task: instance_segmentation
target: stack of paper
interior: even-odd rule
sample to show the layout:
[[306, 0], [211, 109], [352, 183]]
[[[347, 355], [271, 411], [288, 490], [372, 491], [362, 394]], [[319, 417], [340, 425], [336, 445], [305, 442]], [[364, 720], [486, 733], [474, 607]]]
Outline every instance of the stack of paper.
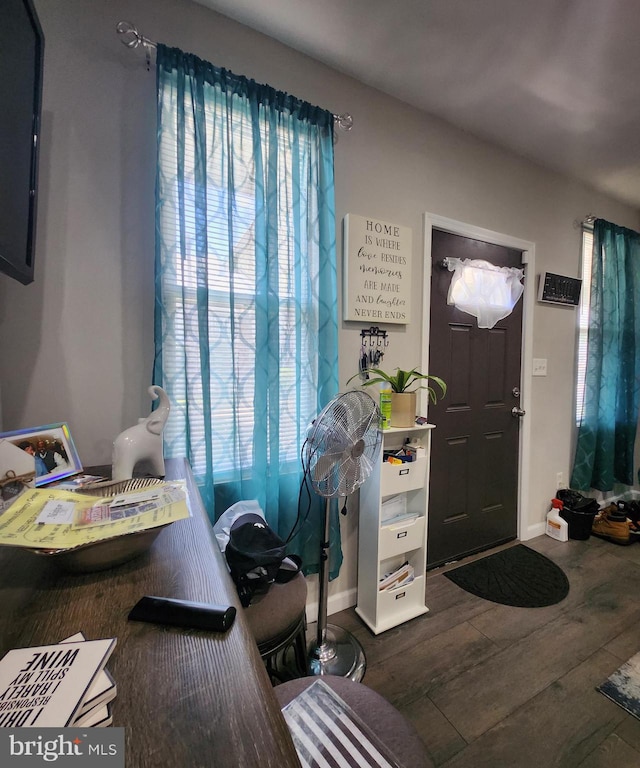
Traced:
[[398, 568], [393, 571], [386, 574], [379, 580], [379, 591], [394, 589], [412, 582], [415, 576], [414, 569], [407, 561]]
[[399, 494], [389, 497], [383, 500], [381, 506], [381, 522], [385, 524], [397, 518], [401, 518], [407, 514], [407, 498], [406, 493]]
[[97, 497], [51, 488], [29, 489], [16, 498], [9, 508], [3, 512], [0, 530], [0, 545], [19, 546], [37, 549], [60, 551], [166, 525], [177, 520], [190, 517], [190, 513], [186, 500], [186, 486], [184, 481], [167, 482], [124, 494]]
[[0, 727], [55, 727], [109, 725], [111, 721], [108, 703], [116, 695], [115, 683], [103, 669], [116, 644], [115, 639], [85, 641], [81, 633], [64, 642], [51, 645], [13, 649], [0, 660]]

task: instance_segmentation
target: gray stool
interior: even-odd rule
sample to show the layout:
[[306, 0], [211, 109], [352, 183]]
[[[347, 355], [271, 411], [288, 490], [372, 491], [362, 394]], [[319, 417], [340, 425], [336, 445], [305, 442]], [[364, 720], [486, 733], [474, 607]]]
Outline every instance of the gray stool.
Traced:
[[320, 679], [332, 688], [379, 738], [405, 768], [432, 768], [433, 764], [427, 755], [423, 744], [414, 728], [404, 716], [383, 697], [365, 685], [346, 678], [331, 676], [322, 676], [321, 678], [311, 677], [289, 681], [275, 687], [274, 690], [281, 709], [316, 681]]
[[[307, 594], [306, 581], [302, 573], [298, 573], [290, 582], [283, 584], [273, 583], [266, 594], [254, 597], [251, 603], [244, 611], [246, 617], [272, 681], [281, 683], [284, 678], [304, 676], [307, 672], [305, 627], [306, 629], [305, 610]], [[286, 672], [285, 657], [289, 649], [293, 649], [294, 663], [292, 674]]]

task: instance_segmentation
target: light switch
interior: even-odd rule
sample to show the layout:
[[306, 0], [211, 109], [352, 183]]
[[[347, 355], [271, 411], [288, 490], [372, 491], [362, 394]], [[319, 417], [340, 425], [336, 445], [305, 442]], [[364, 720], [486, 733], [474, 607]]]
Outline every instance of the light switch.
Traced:
[[533, 365], [532, 376], [547, 376], [547, 358], [533, 358]]

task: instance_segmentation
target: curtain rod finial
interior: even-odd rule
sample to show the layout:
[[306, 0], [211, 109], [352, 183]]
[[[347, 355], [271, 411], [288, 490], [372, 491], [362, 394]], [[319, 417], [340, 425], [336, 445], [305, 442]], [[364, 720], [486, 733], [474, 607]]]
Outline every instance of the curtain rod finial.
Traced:
[[137, 47], [140, 42], [140, 37], [138, 32], [134, 25], [126, 21], [119, 21], [116, 26], [116, 30], [117, 34], [121, 35], [121, 41], [126, 47], [133, 48]]
[[333, 116], [335, 122], [339, 128], [345, 131], [350, 131], [353, 127], [353, 116], [349, 113], [344, 113], [342, 114]]
[[119, 21], [116, 26], [116, 32], [121, 37], [121, 41], [126, 47], [134, 49], [141, 45], [145, 48], [147, 59], [147, 68], [149, 65], [149, 48], [156, 48], [156, 43], [141, 34], [135, 26], [129, 22], [125, 21]]

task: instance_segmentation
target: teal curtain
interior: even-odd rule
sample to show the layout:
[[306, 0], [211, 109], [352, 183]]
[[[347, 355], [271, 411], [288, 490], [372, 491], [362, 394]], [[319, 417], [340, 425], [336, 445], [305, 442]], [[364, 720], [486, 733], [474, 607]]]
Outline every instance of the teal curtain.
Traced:
[[594, 223], [589, 325], [583, 417], [579, 427], [575, 461], [570, 486], [579, 490], [595, 489], [608, 492], [616, 483], [634, 485], [634, 447], [639, 409], [640, 355], [640, 234], [598, 218]]
[[[158, 44], [157, 57], [156, 303], [154, 382], [166, 389], [173, 406], [165, 434], [165, 455], [188, 457], [212, 521], [238, 500], [257, 499], [271, 528], [286, 538], [297, 520], [299, 491], [302, 478], [301, 450], [309, 423], [337, 392], [337, 298], [333, 155], [333, 114], [182, 52]], [[306, 573], [317, 571], [324, 502], [313, 494], [302, 498], [301, 521], [289, 550], [302, 556]], [[342, 562], [337, 508], [334, 504], [330, 574], [335, 578]]]

